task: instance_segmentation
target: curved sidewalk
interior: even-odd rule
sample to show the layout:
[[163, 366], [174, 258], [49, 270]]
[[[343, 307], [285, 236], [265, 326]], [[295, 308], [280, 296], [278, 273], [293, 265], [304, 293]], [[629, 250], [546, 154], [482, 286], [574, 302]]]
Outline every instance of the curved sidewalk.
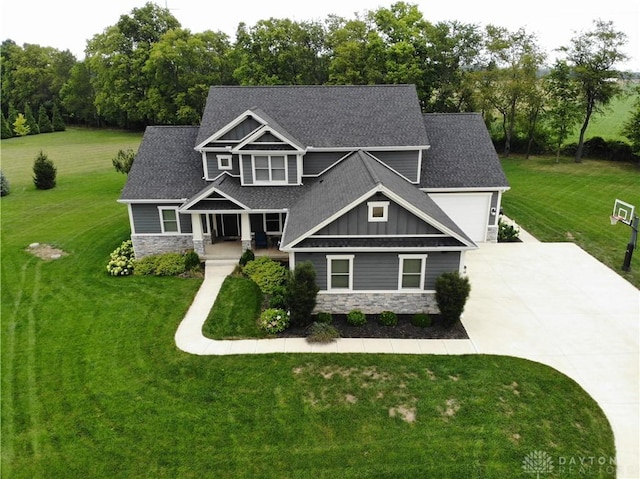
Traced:
[[229, 261], [206, 261], [205, 278], [192, 304], [178, 328], [175, 337], [177, 347], [183, 351], [197, 355], [224, 355], [247, 354], [288, 353], [384, 353], [407, 354], [468, 354], [477, 352], [471, 340], [424, 340], [402, 339], [363, 339], [341, 338], [329, 344], [312, 344], [301, 338], [252, 339], [242, 340], [214, 340], [206, 338], [202, 335], [202, 328], [224, 280], [233, 270], [237, 263]]
[[[302, 338], [255, 340], [216, 341], [202, 337], [202, 328], [224, 279], [235, 268], [235, 262], [207, 262], [205, 280], [175, 335], [177, 348], [196, 355], [216, 355], [308, 352], [317, 353], [492, 354], [516, 356], [549, 365], [573, 379], [595, 399], [605, 412], [613, 428], [618, 466], [618, 478], [640, 478], [640, 327], [640, 291], [573, 243], [528, 243], [485, 244], [478, 250], [467, 253], [466, 262], [472, 289], [462, 320], [471, 340], [434, 340], [340, 339], [328, 345], [309, 344]], [[579, 457], [586, 451], [576, 451], [574, 456]]]

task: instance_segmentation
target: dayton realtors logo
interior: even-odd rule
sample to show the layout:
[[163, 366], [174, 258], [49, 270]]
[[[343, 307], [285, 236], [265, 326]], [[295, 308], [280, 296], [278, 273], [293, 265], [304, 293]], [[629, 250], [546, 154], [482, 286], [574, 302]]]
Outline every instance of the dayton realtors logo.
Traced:
[[524, 473], [536, 474], [536, 479], [540, 479], [540, 474], [551, 473], [554, 468], [552, 457], [543, 451], [532, 451], [524, 458], [522, 466]]

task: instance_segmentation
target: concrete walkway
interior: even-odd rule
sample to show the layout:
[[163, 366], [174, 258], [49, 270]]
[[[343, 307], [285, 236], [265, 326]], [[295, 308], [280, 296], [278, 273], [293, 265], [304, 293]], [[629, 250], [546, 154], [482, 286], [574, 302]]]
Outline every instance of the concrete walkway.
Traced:
[[[308, 344], [305, 339], [286, 339], [215, 341], [202, 337], [201, 329], [224, 279], [235, 268], [235, 263], [207, 262], [205, 281], [175, 335], [177, 347], [191, 354], [212, 355], [309, 352], [313, 353], [494, 354], [515, 356], [544, 363], [571, 377], [587, 391], [605, 411], [614, 431], [619, 478], [640, 478], [640, 393], [639, 388], [640, 366], [639, 328], [640, 318], [640, 291], [572, 243], [542, 243], [531, 241], [526, 243], [484, 244], [478, 250], [466, 254], [467, 271], [472, 284], [472, 291], [462, 320], [471, 340], [340, 339], [328, 345]], [[575, 451], [575, 459], [589, 455], [589, 451]]]

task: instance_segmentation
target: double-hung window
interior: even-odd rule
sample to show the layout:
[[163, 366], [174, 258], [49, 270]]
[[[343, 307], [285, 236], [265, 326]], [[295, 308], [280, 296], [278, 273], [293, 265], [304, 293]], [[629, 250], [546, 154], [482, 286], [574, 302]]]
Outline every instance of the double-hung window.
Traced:
[[168, 207], [159, 208], [162, 231], [164, 233], [180, 233], [180, 229], [179, 218], [178, 213], [176, 208]]
[[285, 155], [253, 155], [254, 182], [259, 183], [287, 183], [287, 163]]
[[327, 290], [353, 290], [353, 255], [327, 255]]
[[283, 225], [283, 213], [265, 213], [264, 216], [264, 231], [267, 233], [282, 233]]
[[403, 290], [424, 290], [425, 274], [425, 266], [427, 255], [399, 255], [399, 281], [398, 289]]

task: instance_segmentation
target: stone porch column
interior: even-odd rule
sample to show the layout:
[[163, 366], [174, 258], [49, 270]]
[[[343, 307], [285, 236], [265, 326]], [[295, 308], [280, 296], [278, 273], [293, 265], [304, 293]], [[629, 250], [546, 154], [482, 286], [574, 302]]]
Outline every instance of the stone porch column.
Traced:
[[192, 213], [191, 216], [192, 227], [193, 241], [193, 247], [195, 252], [200, 256], [204, 256], [205, 252], [204, 241], [202, 226], [201, 215], [196, 213]]
[[247, 250], [252, 248], [251, 239], [251, 229], [249, 213], [241, 213], [241, 236], [242, 250], [243, 252]]

